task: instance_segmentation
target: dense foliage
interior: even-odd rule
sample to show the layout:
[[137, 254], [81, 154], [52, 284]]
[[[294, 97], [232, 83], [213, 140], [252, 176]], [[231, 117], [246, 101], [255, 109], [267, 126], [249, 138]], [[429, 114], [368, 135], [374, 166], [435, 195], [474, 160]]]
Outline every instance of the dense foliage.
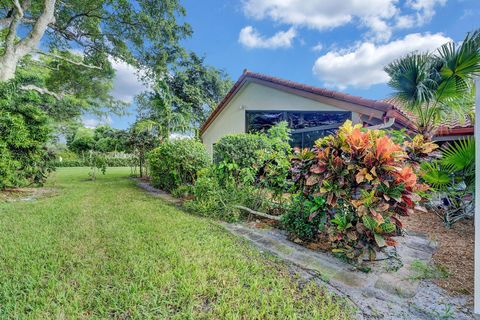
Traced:
[[[317, 141], [313, 149], [298, 150], [292, 160], [292, 173], [297, 195], [305, 200], [294, 203], [293, 210], [298, 211], [302, 218], [312, 222], [320, 215], [321, 219], [317, 227], [328, 235], [335, 252], [340, 253], [351, 259], [358, 259], [366, 253], [373, 259], [377, 251], [386, 246], [392, 246], [396, 244], [392, 238], [402, 226], [398, 216], [410, 214], [421, 199], [419, 193], [426, 190], [426, 186], [417, 182], [417, 177], [408, 162], [408, 156], [401, 146], [395, 143], [384, 133], [378, 130], [362, 131], [360, 125], [353, 126], [348, 120], [339, 130], [335, 136], [329, 136]], [[298, 209], [299, 204], [304, 210]]]
[[181, 186], [195, 183], [197, 172], [208, 165], [210, 160], [204, 145], [200, 142], [194, 139], [174, 139], [162, 143], [155, 149], [150, 152], [148, 156], [150, 169], [150, 175], [154, 185], [166, 191], [171, 191]]
[[204, 59], [199, 57], [195, 53], [191, 53], [171, 69], [168, 77], [157, 78], [149, 90], [136, 97], [140, 118], [152, 121], [155, 126], [160, 140], [168, 139], [172, 133], [196, 133], [200, 125], [204, 123], [210, 113], [231, 87], [232, 82], [226, 73], [205, 64]]
[[12, 81], [8, 82], [0, 83], [0, 188], [23, 186], [34, 184], [41, 184], [45, 181], [48, 172], [54, 168], [51, 165], [52, 156], [47, 150], [45, 146], [50, 137], [51, 131], [49, 124], [49, 120], [45, 112], [38, 107], [39, 102], [41, 99], [37, 93], [23, 93], [19, 94], [16, 89], [16, 83]]
[[257, 155], [258, 151], [267, 147], [267, 142], [264, 134], [258, 133], [244, 133], [240, 134], [233, 134], [225, 135], [216, 142], [213, 147], [213, 159], [214, 163], [235, 163], [240, 168], [244, 168], [253, 167], [258, 160]]
[[433, 210], [437, 212], [444, 220], [447, 227], [464, 218], [473, 216], [474, 212], [475, 165], [475, 142], [473, 138], [448, 143], [442, 150], [442, 157], [435, 161], [421, 163], [421, 176], [432, 188], [436, 193], [436, 197], [431, 201]]
[[[107, 167], [132, 167], [136, 165], [138, 166], [138, 159], [134, 157], [117, 158], [105, 156], [105, 163]], [[79, 167], [90, 166], [90, 163], [88, 159], [62, 159], [62, 161], [57, 160], [53, 163], [55, 167]]]
[[265, 211], [275, 211], [285, 200], [282, 196], [287, 190], [289, 186], [287, 180], [291, 150], [289, 143], [289, 131], [286, 123], [281, 123], [269, 129], [266, 133], [229, 135], [222, 138], [214, 145], [214, 163], [208, 168], [201, 171], [196, 182], [191, 191], [193, 198], [185, 203], [187, 207], [201, 214], [218, 217], [229, 221], [239, 219], [240, 213], [236, 205], [242, 205], [255, 209], [261, 209]]
[[245, 176], [245, 171], [249, 172], [248, 176], [252, 176], [254, 184], [258, 187], [268, 189], [278, 196], [287, 191], [289, 185], [287, 179], [290, 164], [289, 160], [292, 151], [289, 142], [289, 130], [286, 122], [281, 122], [271, 128], [265, 133], [247, 133], [226, 135], [220, 139], [213, 147], [213, 156], [214, 162], [220, 168], [226, 168], [234, 176]]

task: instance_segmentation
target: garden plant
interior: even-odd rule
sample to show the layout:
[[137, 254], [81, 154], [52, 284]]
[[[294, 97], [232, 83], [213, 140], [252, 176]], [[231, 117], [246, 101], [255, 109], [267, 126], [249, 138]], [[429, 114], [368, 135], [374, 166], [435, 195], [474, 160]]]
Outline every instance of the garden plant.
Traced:
[[[311, 223], [310, 230], [303, 228], [298, 236], [312, 238], [317, 230], [327, 236], [333, 251], [353, 260], [361, 261], [366, 255], [371, 259], [375, 259], [376, 253], [386, 246], [396, 246], [396, 241], [392, 238], [400, 233], [402, 226], [400, 216], [412, 213], [422, 199], [421, 194], [429, 188], [425, 184], [419, 182], [407, 154], [401, 145], [395, 143], [384, 132], [377, 130], [363, 130], [360, 125], [352, 126], [349, 120], [339, 129], [338, 134], [319, 139], [313, 149], [297, 150], [292, 160], [291, 172], [296, 191], [291, 211], [283, 219], [289, 231], [296, 232], [291, 223], [299, 224], [299, 219], [307, 226]], [[293, 219], [292, 215], [297, 215], [298, 219]]]

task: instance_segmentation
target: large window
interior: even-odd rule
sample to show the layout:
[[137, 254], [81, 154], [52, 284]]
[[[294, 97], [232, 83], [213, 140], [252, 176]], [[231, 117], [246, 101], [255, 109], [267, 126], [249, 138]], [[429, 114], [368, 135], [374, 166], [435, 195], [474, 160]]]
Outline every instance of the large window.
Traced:
[[293, 147], [312, 147], [318, 138], [334, 133], [343, 122], [351, 118], [351, 112], [337, 111], [246, 111], [246, 132], [253, 132], [264, 131], [272, 126], [282, 121], [287, 121], [289, 126], [292, 130], [291, 143]]

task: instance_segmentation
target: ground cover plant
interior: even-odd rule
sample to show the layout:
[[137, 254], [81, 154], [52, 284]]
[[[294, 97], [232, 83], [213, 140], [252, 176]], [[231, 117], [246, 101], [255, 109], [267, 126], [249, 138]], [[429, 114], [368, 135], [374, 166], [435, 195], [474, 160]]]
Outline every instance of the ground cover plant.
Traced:
[[129, 168], [111, 168], [95, 182], [84, 179], [89, 168], [61, 168], [49, 179], [47, 187], [57, 189], [58, 195], [29, 202], [21, 201], [0, 204], [0, 318], [50, 319], [48, 318], [184, 319], [353, 319], [352, 310], [346, 301], [336, 298], [325, 290], [311, 283], [300, 284], [293, 279], [287, 267], [272, 257], [264, 254], [228, 232], [211, 220], [188, 214], [149, 195], [135, 186], [135, 181], [128, 179]]
[[[370, 259], [375, 259], [376, 253], [384, 247], [397, 245], [392, 237], [398, 234], [402, 226], [399, 216], [411, 214], [421, 199], [420, 194], [429, 187], [418, 182], [414, 170], [408, 161], [408, 155], [401, 146], [393, 142], [384, 132], [377, 130], [362, 130], [360, 125], [353, 126], [348, 120], [336, 134], [318, 140], [314, 149], [297, 150], [291, 168], [297, 199], [284, 219], [284, 223], [291, 232], [296, 230], [289, 225], [293, 220], [298, 225], [298, 220], [303, 221], [302, 230], [314, 229], [297, 235], [312, 238], [317, 230], [327, 235], [334, 252], [341, 254], [350, 259], [360, 261], [367, 254]], [[298, 219], [291, 219], [293, 214]]]

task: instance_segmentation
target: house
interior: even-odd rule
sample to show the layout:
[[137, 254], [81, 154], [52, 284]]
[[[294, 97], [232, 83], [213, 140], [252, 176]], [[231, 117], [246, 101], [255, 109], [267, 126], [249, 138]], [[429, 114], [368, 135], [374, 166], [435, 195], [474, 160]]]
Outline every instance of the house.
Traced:
[[[213, 154], [213, 145], [222, 137], [228, 134], [261, 131], [281, 121], [287, 121], [292, 131], [292, 145], [300, 147], [311, 147], [318, 138], [333, 133], [345, 120], [350, 119], [354, 123], [360, 123], [366, 127], [387, 128], [414, 130], [413, 125], [409, 119], [410, 115], [402, 108], [387, 100], [377, 100], [367, 99], [343, 93], [298, 83], [246, 70], [212, 113], [200, 129], [200, 135], [209, 153]], [[449, 140], [474, 133], [472, 123], [450, 123], [443, 126], [439, 131], [438, 140]]]

